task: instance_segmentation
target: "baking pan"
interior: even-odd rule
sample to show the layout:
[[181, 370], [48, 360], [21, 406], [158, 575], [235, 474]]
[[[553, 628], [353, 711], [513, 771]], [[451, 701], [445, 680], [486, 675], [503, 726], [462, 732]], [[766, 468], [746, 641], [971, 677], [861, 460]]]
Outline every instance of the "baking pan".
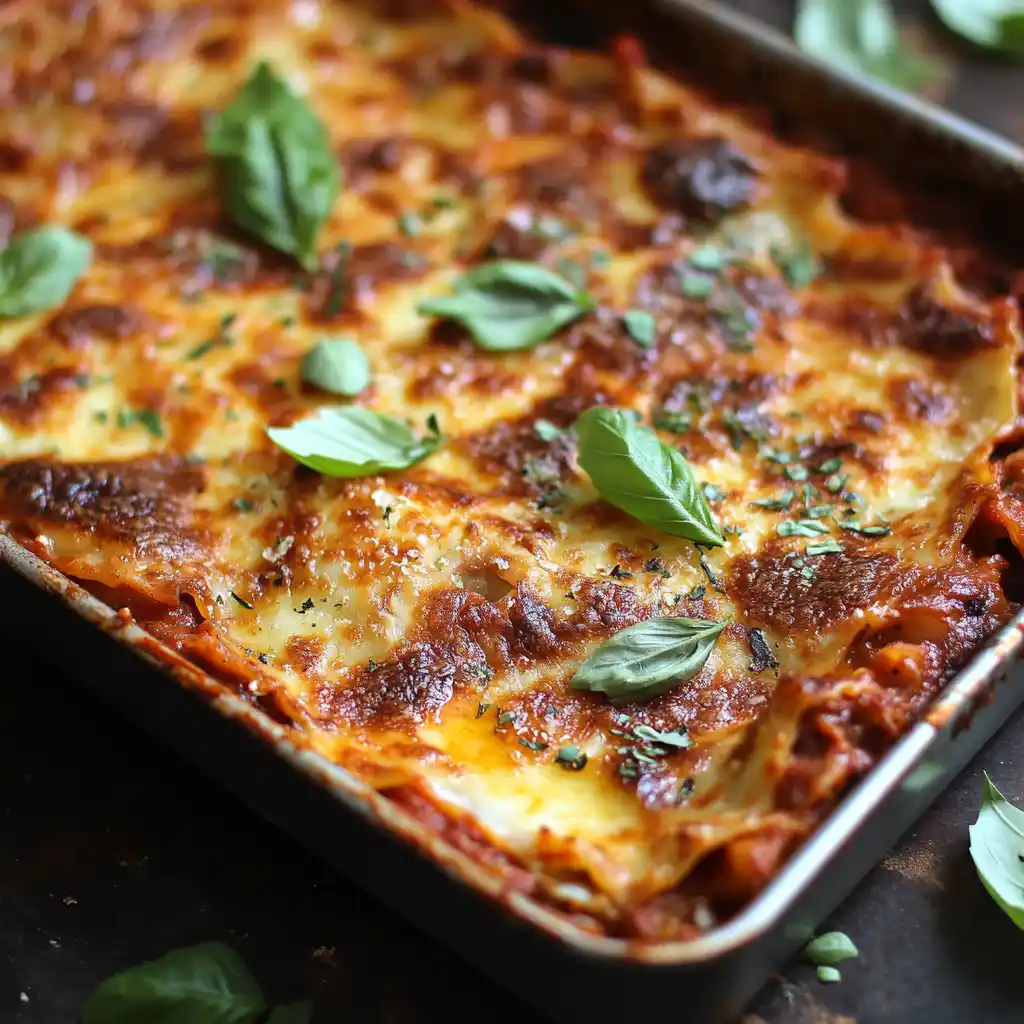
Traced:
[[[556, 1021], [619, 1024], [644, 1012], [667, 1012], [692, 1024], [717, 1024], [733, 1018], [775, 967], [792, 953], [1024, 699], [1024, 612], [993, 638], [866, 778], [854, 788], [759, 896], [734, 919], [697, 940], [650, 945], [591, 935], [511, 887], [345, 771], [292, 742], [282, 727], [4, 535], [0, 537], [0, 589], [12, 635], [37, 643], [42, 653], [398, 912], [452, 947], [501, 985], [514, 979], [516, 993]], [[917, 100], [823, 66], [797, 52], [784, 38], [741, 16], [701, 0], [674, 0], [634, 6], [569, 0], [541, 17], [556, 41], [592, 43], [618, 31], [637, 32], [656, 61], [686, 66], [687, 76], [744, 102], [768, 103], [774, 124], [818, 131], [848, 154], [864, 153], [915, 181], [918, 193], [936, 199], [955, 189], [962, 227], [984, 225], [987, 242], [1005, 249], [1011, 265], [1024, 266], [1018, 246], [1024, 202], [1024, 154], [1005, 141]], [[538, 4], [526, 3], [523, 16], [534, 21]]]

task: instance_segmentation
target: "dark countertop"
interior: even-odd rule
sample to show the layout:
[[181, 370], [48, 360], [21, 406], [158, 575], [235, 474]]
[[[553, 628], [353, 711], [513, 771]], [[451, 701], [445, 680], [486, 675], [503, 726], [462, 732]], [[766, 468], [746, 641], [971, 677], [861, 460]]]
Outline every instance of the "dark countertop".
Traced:
[[[1, 677], [5, 708], [0, 721], [0, 1020], [28, 1024], [69, 1024], [91, 987], [114, 971], [183, 945], [219, 938], [237, 946], [272, 999], [314, 999], [318, 1021], [374, 1024], [509, 1023], [534, 1019], [532, 1012], [351, 886], [177, 759], [113, 717], [60, 675], [26, 655], [10, 638]], [[968, 852], [967, 826], [976, 816], [983, 768], [1009, 797], [1024, 799], [1024, 717], [1021, 712], [828, 922], [854, 937], [863, 955], [844, 967], [841, 985], [820, 986], [809, 967], [794, 964], [767, 987], [744, 1019], [745, 1024], [1009, 1024], [1024, 1022], [1024, 937], [992, 903], [977, 880]], [[938, 99], [1011, 135], [1024, 129], [1014, 98], [1024, 94], [1024, 70], [997, 59], [981, 59], [941, 34], [922, 0], [899, 5], [911, 24], [908, 33], [954, 63]], [[780, 0], [744, 0], [737, 5], [786, 25], [792, 6]], [[671, 1020], [685, 1021], [685, 998]]]

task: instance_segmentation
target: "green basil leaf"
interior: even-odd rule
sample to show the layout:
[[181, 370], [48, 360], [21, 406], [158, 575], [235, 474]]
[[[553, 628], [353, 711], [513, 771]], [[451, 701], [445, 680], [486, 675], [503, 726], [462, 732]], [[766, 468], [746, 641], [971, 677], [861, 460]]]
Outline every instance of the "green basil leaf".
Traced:
[[623, 314], [623, 322], [627, 332], [633, 341], [642, 348], [651, 348], [655, 345], [657, 336], [656, 322], [654, 317], [650, 312], [639, 309], [632, 309]]
[[1020, 0], [931, 0], [937, 14], [950, 30], [984, 48], [1002, 51], [1024, 59], [1024, 2]]
[[832, 966], [859, 956], [859, 952], [855, 944], [844, 932], [832, 931], [817, 937], [807, 944], [804, 949], [804, 955], [810, 963], [820, 966]]
[[308, 1024], [312, 1021], [313, 1007], [311, 1001], [302, 1002], [276, 1007], [267, 1020], [265, 1024]]
[[357, 406], [321, 408], [313, 417], [299, 421], [286, 428], [267, 428], [269, 438], [300, 463], [326, 475], [336, 477], [360, 477], [407, 468], [421, 461], [438, 448], [443, 438], [432, 422], [428, 436], [419, 439], [407, 424], [390, 416]]
[[214, 119], [206, 133], [206, 147], [216, 164], [222, 201], [231, 219], [275, 249], [295, 256], [306, 270], [317, 269], [316, 238], [334, 204], [340, 185], [340, 175], [325, 126], [312, 110], [264, 61], [260, 63], [230, 105]]
[[0, 253], [0, 317], [17, 317], [45, 311], [63, 304], [92, 259], [93, 247], [89, 240], [60, 225], [48, 225], [17, 235]]
[[578, 463], [589, 476], [602, 498], [645, 524], [672, 535], [715, 546], [723, 545], [723, 536], [706, 500], [698, 487], [690, 466], [678, 451], [661, 441], [653, 431], [638, 424], [630, 411], [594, 406], [580, 416], [575, 427], [579, 442]]
[[546, 341], [562, 328], [594, 308], [593, 299], [566, 279], [540, 265], [522, 261], [506, 260], [479, 265], [454, 282], [452, 295], [422, 302], [417, 309], [421, 315], [443, 317], [462, 323], [483, 350], [500, 352], [527, 349]]
[[303, 358], [301, 372], [303, 381], [328, 392], [353, 398], [364, 390], [371, 381], [371, 372], [367, 358], [356, 342], [346, 339], [322, 339]]
[[970, 852], [982, 883], [994, 900], [1018, 927], [1024, 930], [1024, 856], [1024, 811], [1007, 802], [986, 773], [983, 798], [978, 818], [970, 828]]
[[864, 73], [884, 80], [901, 88], [914, 89], [940, 76], [942, 70], [935, 61], [908, 49], [901, 42], [898, 22], [888, 0], [801, 0], [798, 6], [794, 33], [797, 44], [807, 53], [844, 70]]
[[570, 681], [573, 688], [604, 693], [613, 704], [648, 699], [665, 693], [696, 676], [707, 660], [719, 636], [729, 623], [698, 619], [659, 617], [640, 622], [617, 633], [599, 646], [580, 666]]
[[835, 967], [827, 966], [819, 966], [816, 972], [819, 982], [826, 984], [834, 984], [841, 982], [841, 973]]
[[171, 952], [160, 958], [115, 975], [99, 985], [86, 1002], [80, 1014], [82, 1024], [138, 1024], [142, 1021], [158, 1021], [162, 1024], [251, 1024], [267, 1009], [260, 989], [237, 953], [223, 943], [205, 943]]

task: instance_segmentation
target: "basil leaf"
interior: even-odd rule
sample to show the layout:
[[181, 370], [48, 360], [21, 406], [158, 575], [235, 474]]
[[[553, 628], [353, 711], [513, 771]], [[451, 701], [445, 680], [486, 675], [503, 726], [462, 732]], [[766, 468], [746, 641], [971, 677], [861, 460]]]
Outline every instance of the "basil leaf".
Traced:
[[704, 665], [719, 635], [729, 623], [698, 619], [659, 617], [640, 622], [617, 633], [599, 646], [581, 665], [570, 681], [573, 688], [601, 692], [614, 704], [651, 698], [668, 692], [676, 686], [694, 677]]
[[859, 956], [859, 952], [855, 944], [844, 932], [832, 931], [817, 937], [807, 944], [804, 949], [804, 955], [810, 963], [820, 966], [832, 966]]
[[343, 339], [322, 339], [302, 358], [301, 373], [303, 381], [328, 392], [349, 397], [356, 396], [367, 387], [371, 378], [369, 363], [364, 353], [354, 341]]
[[994, 900], [1018, 927], [1024, 930], [1024, 856], [1024, 811], [1009, 803], [985, 773], [984, 793], [978, 819], [970, 828], [970, 852], [982, 883]]
[[141, 1021], [158, 1021], [162, 1024], [251, 1024], [267, 1009], [261, 991], [238, 954], [222, 943], [205, 943], [171, 952], [164, 956], [113, 976], [99, 985], [81, 1010], [81, 1024], [137, 1024]]
[[392, 417], [357, 406], [322, 408], [314, 416], [284, 428], [268, 428], [267, 433], [271, 440], [300, 463], [326, 475], [336, 477], [360, 477], [407, 468], [421, 461], [439, 447], [442, 437], [433, 422], [427, 437], [418, 438], [407, 424]]
[[320, 229], [330, 213], [340, 188], [340, 176], [327, 131], [319, 118], [264, 61], [260, 63], [232, 102], [212, 123], [206, 133], [206, 149], [216, 163], [221, 197], [229, 216], [239, 225], [279, 251], [295, 256], [306, 270], [315, 270], [318, 264], [315, 245]]
[[89, 240], [60, 225], [48, 225], [18, 235], [0, 253], [0, 317], [17, 317], [45, 311], [63, 304], [92, 259], [93, 247]]
[[899, 24], [888, 0], [801, 0], [798, 6], [794, 34], [797, 45], [807, 53], [844, 70], [868, 74], [905, 89], [914, 89], [938, 77], [942, 72], [937, 63], [904, 47], [899, 36]]
[[302, 1002], [276, 1007], [267, 1020], [265, 1024], [308, 1024], [312, 1021], [313, 1007], [311, 1001]]
[[523, 261], [506, 260], [479, 265], [454, 282], [452, 296], [423, 301], [418, 308], [420, 315], [445, 317], [463, 324], [482, 349], [489, 351], [514, 351], [533, 347], [550, 338], [559, 330], [594, 308], [593, 299], [566, 279], [539, 265]]
[[627, 332], [633, 341], [642, 348], [651, 348], [655, 345], [657, 334], [655, 317], [649, 312], [639, 309], [630, 309], [623, 316], [623, 322]]
[[1024, 58], [1024, 3], [1019, 0], [931, 0], [937, 14], [950, 30], [980, 46]]
[[653, 431], [638, 424], [630, 412], [606, 407], [593, 407], [580, 415], [575, 427], [579, 442], [578, 463], [589, 476], [602, 498], [645, 524], [667, 533], [708, 545], [723, 545], [723, 536], [686, 460], [679, 452], [661, 441]]

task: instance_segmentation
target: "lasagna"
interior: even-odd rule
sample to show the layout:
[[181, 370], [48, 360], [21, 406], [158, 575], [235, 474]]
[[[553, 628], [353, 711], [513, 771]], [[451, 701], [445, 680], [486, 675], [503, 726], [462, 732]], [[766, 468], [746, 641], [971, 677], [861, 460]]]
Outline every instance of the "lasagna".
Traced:
[[[785, 141], [756, 118], [650, 65], [636, 39], [622, 38], [604, 54], [542, 44], [499, 9], [462, 0], [99, 0], [9, 0], [0, 11], [0, 513], [0, 529], [285, 728], [292, 740], [355, 775], [501, 879], [594, 933], [651, 942], [695, 936], [736, 914], [1016, 607], [1010, 569], [1024, 534], [1024, 485], [1014, 443], [1019, 311], [1011, 290], [979, 289], [958, 272], [964, 255], [900, 219], [854, 220], [843, 203], [849, 168], [841, 159]], [[659, 497], [701, 519], [703, 533], [658, 513], [637, 513], [635, 442], [680, 470]], [[291, 224], [312, 209], [300, 246], [254, 222], [252, 150], [259, 143]], [[651, 685], [649, 658], [630, 665], [630, 637], [680, 637], [684, 653]], [[55, 285], [30, 248], [57, 237], [81, 265]], [[352, 455], [353, 433], [386, 424], [388, 457]], [[616, 463], [589, 446], [597, 424], [625, 446]]]

